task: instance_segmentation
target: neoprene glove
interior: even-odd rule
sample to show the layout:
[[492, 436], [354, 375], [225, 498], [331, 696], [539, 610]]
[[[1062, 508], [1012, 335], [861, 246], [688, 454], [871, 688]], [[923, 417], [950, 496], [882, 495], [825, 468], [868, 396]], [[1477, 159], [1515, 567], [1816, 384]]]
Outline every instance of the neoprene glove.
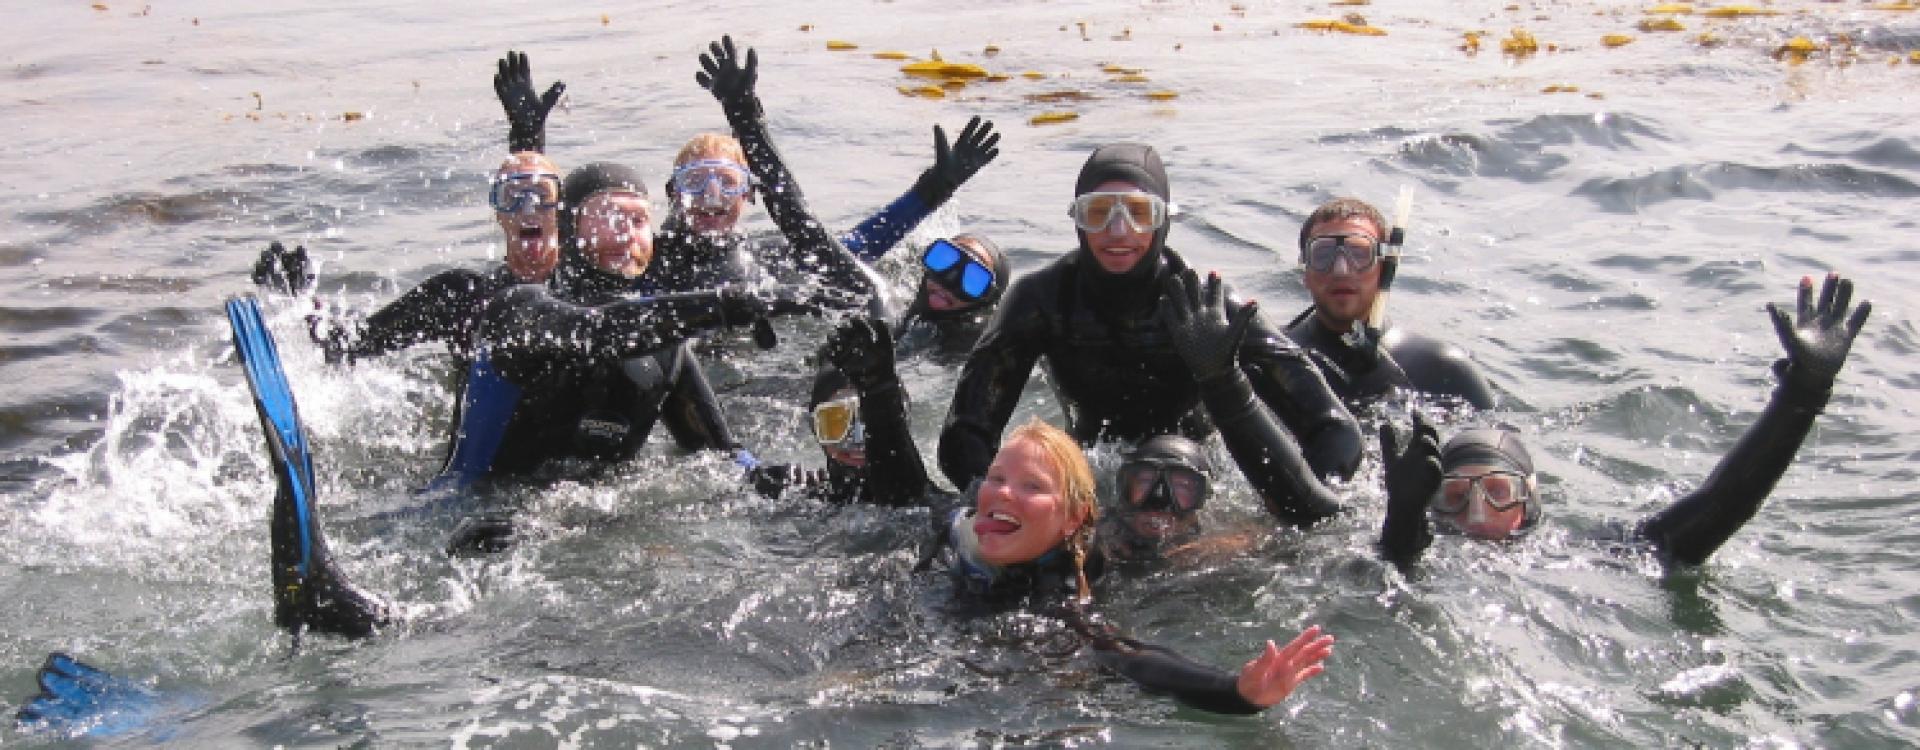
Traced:
[[1390, 421], [1380, 424], [1379, 434], [1388, 500], [1386, 517], [1382, 527], [1381, 543], [1395, 563], [1405, 565], [1431, 542], [1431, 533], [1425, 510], [1442, 483], [1443, 475], [1437, 430], [1416, 411], [1413, 418], [1412, 433], [1403, 444]]
[[1172, 340], [1173, 345], [1198, 383], [1233, 374], [1236, 366], [1238, 349], [1257, 311], [1256, 303], [1249, 302], [1237, 311], [1230, 311], [1226, 303], [1223, 284], [1218, 274], [1210, 274], [1203, 286], [1194, 270], [1188, 269], [1169, 276], [1164, 285], [1159, 316], [1162, 325]]
[[933, 204], [942, 203], [975, 174], [998, 156], [1000, 134], [993, 131], [993, 123], [974, 115], [951, 146], [943, 129], [938, 125], [934, 125], [935, 145], [935, 164], [924, 172], [915, 187]]
[[896, 383], [894, 340], [886, 321], [856, 317], [848, 320], [836, 329], [826, 346], [827, 358], [863, 393]]
[[255, 284], [286, 294], [298, 294], [309, 291], [315, 279], [305, 246], [298, 246], [291, 252], [286, 251], [282, 243], [275, 241], [259, 255], [252, 273], [252, 279]]
[[1814, 299], [1811, 278], [1803, 277], [1799, 289], [1796, 313], [1792, 321], [1775, 305], [1769, 302], [1767, 309], [1787, 356], [1775, 363], [1774, 368], [1784, 387], [1805, 393], [1823, 395], [1829, 392], [1850, 351], [1851, 346], [1871, 311], [1872, 303], [1864, 301], [1848, 316], [1853, 290], [1852, 282], [1835, 274], [1828, 274], [1817, 302]]
[[498, 71], [493, 80], [495, 89], [510, 124], [509, 139], [510, 152], [529, 151], [544, 152], [546, 120], [550, 111], [558, 102], [565, 90], [565, 83], [556, 82], [542, 95], [536, 95], [527, 55], [510, 51], [498, 64]]
[[709, 51], [699, 57], [703, 71], [696, 73], [696, 81], [710, 92], [721, 105], [730, 119], [736, 117], [759, 118], [763, 113], [754, 90], [757, 79], [757, 53], [749, 47], [745, 52], [744, 63], [729, 36], [723, 36], [722, 41], [710, 43]]

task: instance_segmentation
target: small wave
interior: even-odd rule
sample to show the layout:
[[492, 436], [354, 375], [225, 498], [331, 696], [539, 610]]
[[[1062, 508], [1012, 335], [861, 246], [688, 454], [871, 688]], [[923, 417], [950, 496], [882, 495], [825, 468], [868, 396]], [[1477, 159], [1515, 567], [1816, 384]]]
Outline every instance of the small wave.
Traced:
[[1898, 198], [1920, 197], [1920, 185], [1896, 175], [1842, 164], [1811, 164], [1774, 167], [1760, 167], [1728, 162], [1716, 162], [1700, 165], [1677, 166], [1635, 177], [1590, 179], [1578, 187], [1571, 194], [1590, 198], [1604, 212], [1634, 214], [1643, 208], [1672, 200], [1714, 200], [1717, 191], [1742, 189], [1800, 193], [1821, 193]]
[[1638, 150], [1638, 139], [1671, 140], [1652, 124], [1634, 116], [1617, 114], [1575, 115], [1559, 114], [1538, 116], [1522, 121], [1494, 121], [1493, 125], [1502, 127], [1493, 134], [1449, 133], [1411, 140], [1401, 147], [1400, 154], [1411, 166], [1456, 175], [1499, 177], [1530, 183], [1545, 181], [1573, 161], [1569, 155], [1547, 151], [1545, 147], [1583, 144], [1611, 151]]
[[1831, 151], [1802, 147], [1796, 144], [1791, 144], [1782, 149], [1783, 153], [1804, 155], [1824, 159], [1846, 159], [1872, 166], [1915, 169], [1920, 169], [1920, 151], [1903, 138], [1885, 137], [1867, 146], [1849, 151]]

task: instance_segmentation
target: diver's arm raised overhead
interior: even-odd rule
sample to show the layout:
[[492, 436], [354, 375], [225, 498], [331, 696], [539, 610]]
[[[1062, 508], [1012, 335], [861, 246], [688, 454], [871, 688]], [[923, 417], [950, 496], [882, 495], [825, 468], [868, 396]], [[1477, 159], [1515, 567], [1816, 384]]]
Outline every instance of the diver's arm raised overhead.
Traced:
[[1826, 279], [1816, 303], [1810, 278], [1801, 279], [1796, 312], [1791, 320], [1772, 303], [1766, 307], [1787, 356], [1774, 363], [1780, 382], [1762, 413], [1698, 489], [1642, 522], [1635, 534], [1651, 543], [1667, 563], [1700, 565], [1754, 515], [1792, 461], [1814, 421], [1829, 400], [1833, 384], [1873, 306], [1864, 301], [1848, 315], [1854, 284], [1832, 273]]
[[499, 61], [493, 84], [509, 123], [508, 143], [510, 152], [544, 152], [546, 141], [546, 120], [553, 107], [558, 103], [566, 88], [563, 82], [554, 82], [544, 94], [536, 95], [530, 72], [530, 58], [525, 54], [510, 51]]
[[877, 214], [867, 219], [840, 238], [843, 245], [857, 257], [866, 262], [877, 261], [902, 240], [914, 228], [952, 197], [959, 187], [998, 155], [1000, 134], [993, 132], [993, 123], [974, 115], [950, 147], [945, 131], [938, 125], [934, 126], [935, 164], [926, 169], [911, 188]]
[[[796, 180], [792, 177], [766, 129], [762, 107], [756, 93], [758, 53], [748, 48], [743, 59], [727, 36], [701, 55], [702, 70], [695, 79], [718, 100], [745, 153], [767, 210], [788, 241], [785, 259], [762, 258], [782, 262], [819, 279], [821, 288], [815, 293], [820, 303], [851, 310], [884, 298], [885, 286], [872, 270], [845, 248], [813, 215]], [[889, 310], [873, 309], [883, 317], [894, 317]]]

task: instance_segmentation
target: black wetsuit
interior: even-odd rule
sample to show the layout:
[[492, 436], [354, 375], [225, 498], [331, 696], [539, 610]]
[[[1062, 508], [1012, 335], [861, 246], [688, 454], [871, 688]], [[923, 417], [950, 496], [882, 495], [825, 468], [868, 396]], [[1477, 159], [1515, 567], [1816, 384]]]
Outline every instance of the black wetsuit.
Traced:
[[683, 341], [718, 326], [747, 323], [765, 310], [743, 297], [713, 293], [623, 300], [596, 307], [577, 305], [558, 299], [542, 286], [523, 285], [510, 288], [488, 305], [478, 330], [477, 357], [463, 390], [458, 429], [441, 481], [464, 485], [487, 474], [525, 474], [558, 457], [608, 461], [628, 459], [642, 447], [656, 421], [664, 421], [682, 449], [738, 450], [715, 397]]
[[520, 282], [504, 263], [483, 272], [466, 269], [454, 269], [435, 274], [349, 328], [336, 328], [324, 343], [331, 361], [352, 361], [380, 356], [422, 343], [444, 342], [452, 352], [463, 359], [471, 355], [473, 330], [487, 302], [500, 292]]
[[865, 465], [859, 469], [830, 460], [824, 469], [807, 471], [786, 464], [755, 467], [749, 474], [760, 493], [775, 497], [791, 487], [819, 500], [838, 503], [870, 503], [893, 507], [949, 507], [957, 502], [955, 495], [932, 484], [909, 428], [905, 392], [896, 375], [854, 385], [837, 370], [823, 370], [815, 380], [809, 406], [824, 402], [843, 387], [854, 387], [860, 398], [859, 417], [866, 430]]
[[[942, 560], [954, 583], [958, 598], [972, 610], [989, 613], [1022, 609], [1061, 620], [1091, 644], [1096, 662], [1154, 693], [1169, 695], [1190, 706], [1217, 713], [1248, 714], [1260, 712], [1262, 708], [1249, 703], [1237, 692], [1237, 674], [1190, 660], [1168, 649], [1129, 638], [1076, 603], [1078, 583], [1071, 554], [1065, 547], [1056, 548], [1031, 563], [1001, 567], [978, 560], [971, 525], [973, 508], [953, 508], [940, 518], [948, 535]], [[1086, 573], [1089, 580], [1097, 580], [1106, 564], [1096, 551], [1087, 556]]]
[[[1755, 514], [1792, 461], [1814, 421], [1830, 397], [1830, 390], [1797, 387], [1790, 382], [1778, 386], [1756, 422], [1748, 429], [1698, 489], [1630, 528], [1620, 528], [1606, 541], [1619, 543], [1623, 549], [1650, 549], [1667, 565], [1700, 565]], [[1382, 530], [1381, 554], [1403, 568], [1413, 567], [1432, 541], [1431, 522], [1425, 512], [1389, 513]], [[1390, 498], [1389, 507], [1424, 508], [1423, 502], [1396, 503]]]
[[1467, 403], [1480, 410], [1494, 407], [1493, 392], [1464, 349], [1393, 325], [1390, 320], [1380, 339], [1378, 354], [1365, 353], [1342, 340], [1341, 334], [1331, 331], [1316, 313], [1307, 315], [1287, 331], [1290, 338], [1310, 353], [1329, 384], [1353, 412], [1359, 412], [1397, 388], [1415, 391], [1431, 398]]
[[[1200, 391], [1156, 317], [1160, 290], [1167, 274], [1186, 268], [1185, 262], [1169, 248], [1139, 262], [1156, 264], [1133, 294], [1116, 294], [1102, 272], [1083, 268], [1094, 263], [1081, 251], [1062, 257], [1045, 268], [1015, 280], [968, 360], [956, 389], [939, 445], [940, 466], [955, 486], [965, 486], [984, 473], [1036, 361], [1044, 357], [1050, 381], [1068, 417], [1071, 432], [1083, 442], [1107, 437], [1130, 440], [1174, 432], [1201, 439], [1213, 429], [1200, 407]], [[1358, 463], [1362, 449], [1358, 427], [1302, 350], [1257, 316], [1239, 351], [1239, 362], [1258, 395], [1298, 437], [1316, 476], [1349, 475]]]

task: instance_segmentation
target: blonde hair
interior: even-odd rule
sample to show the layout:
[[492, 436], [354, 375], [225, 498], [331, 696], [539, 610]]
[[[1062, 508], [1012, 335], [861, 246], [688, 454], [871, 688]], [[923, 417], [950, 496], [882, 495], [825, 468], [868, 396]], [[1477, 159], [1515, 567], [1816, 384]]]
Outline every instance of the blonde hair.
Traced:
[[704, 159], [723, 158], [731, 160], [744, 167], [747, 163], [743, 148], [736, 139], [726, 134], [709, 132], [698, 134], [688, 141], [679, 152], [673, 166], [678, 167], [697, 160]]
[[1027, 442], [1039, 449], [1046, 464], [1057, 475], [1060, 486], [1059, 490], [1069, 517], [1080, 517], [1080, 526], [1068, 537], [1068, 545], [1075, 561], [1079, 603], [1084, 604], [1091, 600], [1091, 588], [1085, 572], [1085, 560], [1094, 525], [1099, 515], [1097, 488], [1090, 465], [1083, 450], [1076, 440], [1064, 431], [1035, 417], [1010, 432], [1001, 444], [1001, 451], [1018, 442]]
[[1001, 451], [1017, 442], [1029, 442], [1039, 448], [1047, 465], [1057, 476], [1060, 485], [1060, 492], [1070, 517], [1080, 516], [1089, 524], [1098, 518], [1098, 507], [1095, 480], [1089, 463], [1079, 443], [1064, 431], [1036, 418], [1016, 428], [1006, 437], [1001, 446]]

